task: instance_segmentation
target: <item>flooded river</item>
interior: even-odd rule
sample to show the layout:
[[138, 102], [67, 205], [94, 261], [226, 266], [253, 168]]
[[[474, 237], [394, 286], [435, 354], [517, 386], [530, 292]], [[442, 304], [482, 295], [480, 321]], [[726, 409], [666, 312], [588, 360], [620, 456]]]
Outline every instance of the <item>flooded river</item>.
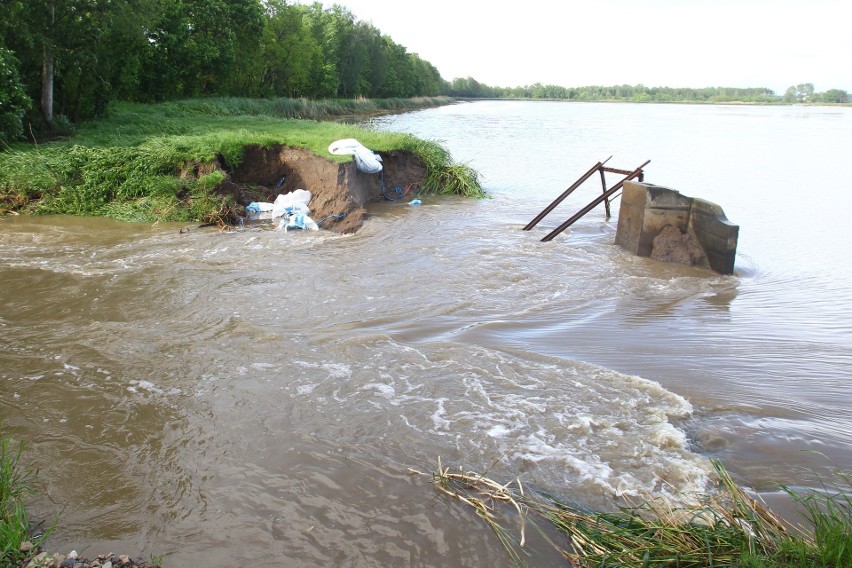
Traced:
[[[425, 197], [421, 206], [377, 202], [361, 232], [348, 236], [249, 229], [226, 233], [63, 217], [10, 217], [0, 221], [0, 410], [4, 430], [24, 440], [45, 486], [30, 511], [37, 516], [59, 511], [60, 523], [49, 543], [59, 549], [165, 555], [167, 565], [509, 566], [491, 531], [467, 509], [434, 492], [427, 475], [441, 463], [513, 478], [587, 506], [606, 508], [619, 496], [702, 490], [708, 481], [709, 458], [720, 457], [741, 483], [769, 494], [781, 483], [808, 486], [834, 466], [851, 467], [852, 269], [848, 252], [850, 191], [832, 168], [842, 164], [852, 135], [852, 108], [827, 108], [477, 102], [375, 119], [371, 126], [436, 139], [482, 174], [490, 200]], [[596, 209], [549, 244], [539, 240], [601, 190], [592, 179], [530, 233], [520, 228], [593, 164], [612, 155], [609, 165], [630, 170], [650, 158], [645, 180], [716, 202], [741, 229], [734, 276], [633, 257], [613, 244], [617, 220]], [[537, 566], [558, 562], [543, 548], [530, 559]]]

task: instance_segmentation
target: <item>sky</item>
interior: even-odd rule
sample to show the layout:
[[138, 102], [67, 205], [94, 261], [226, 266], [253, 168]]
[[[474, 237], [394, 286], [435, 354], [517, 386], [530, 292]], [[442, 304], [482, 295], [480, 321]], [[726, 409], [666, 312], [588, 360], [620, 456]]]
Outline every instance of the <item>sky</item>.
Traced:
[[852, 92], [852, 5], [838, 0], [499, 0], [434, 0], [418, 2], [379, 0], [339, 0], [322, 2], [326, 8], [336, 3], [349, 9], [356, 19], [371, 23], [385, 35], [435, 66], [445, 80], [469, 76], [489, 86], [512, 87], [540, 83], [567, 86], [635, 84], [675, 87], [767, 87], [781, 95], [790, 85], [813, 83], [818, 93], [835, 88]]

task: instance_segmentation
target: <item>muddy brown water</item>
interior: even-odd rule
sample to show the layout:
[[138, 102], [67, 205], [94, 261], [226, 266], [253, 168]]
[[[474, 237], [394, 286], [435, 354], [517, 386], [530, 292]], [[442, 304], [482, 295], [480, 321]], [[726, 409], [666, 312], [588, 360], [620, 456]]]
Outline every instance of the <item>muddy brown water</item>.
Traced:
[[[369, 219], [357, 234], [281, 232], [258, 226], [229, 233], [66, 217], [10, 217], [0, 221], [0, 406], [4, 430], [27, 442], [27, 455], [40, 467], [44, 490], [32, 503], [34, 515], [60, 514], [51, 544], [59, 549], [165, 555], [167, 565], [481, 566], [510, 564], [488, 528], [472, 512], [440, 495], [429, 485], [437, 460], [549, 491], [575, 503], [602, 508], [644, 491], [671, 497], [706, 488], [710, 457], [720, 457], [743, 484], [772, 496], [779, 483], [806, 487], [831, 468], [813, 449], [848, 469], [852, 460], [849, 382], [852, 342], [849, 229], [833, 221], [825, 203], [840, 211], [850, 198], [833, 179], [815, 179], [817, 157], [835, 164], [852, 128], [850, 110], [476, 102], [373, 120], [373, 126], [437, 138], [483, 173], [491, 200], [426, 197], [419, 207], [400, 202], [371, 204]], [[735, 276], [634, 258], [613, 245], [616, 222], [595, 211], [550, 244], [538, 240], [571, 213], [559, 209], [532, 233], [519, 229], [588, 167], [613, 153], [624, 168], [650, 160], [648, 180], [717, 202], [742, 229]], [[541, 542], [532, 541], [532, 565], [559, 565]], [[802, 187], [819, 187], [826, 201], [804, 200]]]

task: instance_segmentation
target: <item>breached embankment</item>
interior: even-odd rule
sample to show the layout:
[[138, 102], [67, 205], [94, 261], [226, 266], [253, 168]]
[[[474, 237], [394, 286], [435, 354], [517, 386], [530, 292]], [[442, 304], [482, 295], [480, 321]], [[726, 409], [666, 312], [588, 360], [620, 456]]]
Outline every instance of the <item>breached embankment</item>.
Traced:
[[366, 207], [367, 202], [383, 198], [383, 194], [401, 195], [394, 188], [402, 192], [422, 184], [428, 171], [421, 158], [410, 152], [399, 150], [377, 153], [382, 157], [383, 171], [376, 174], [363, 173], [356, 168], [355, 162], [339, 163], [315, 154], [306, 149], [283, 145], [263, 146], [251, 145], [246, 147], [240, 164], [231, 171], [222, 170], [226, 177], [217, 190], [219, 194], [231, 196], [241, 208], [258, 199], [272, 201], [277, 194], [285, 194], [298, 189], [305, 189], [311, 192], [312, 198], [309, 205], [313, 219], [327, 219], [322, 228], [344, 233], [356, 232], [367, 214]]

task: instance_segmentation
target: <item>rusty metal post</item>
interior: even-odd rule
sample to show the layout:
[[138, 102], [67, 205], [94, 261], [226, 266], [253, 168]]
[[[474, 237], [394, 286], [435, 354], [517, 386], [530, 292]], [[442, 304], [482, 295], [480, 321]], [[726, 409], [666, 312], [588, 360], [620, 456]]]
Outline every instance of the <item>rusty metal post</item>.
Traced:
[[596, 164], [567, 189], [522, 229], [526, 231], [530, 230], [537, 224], [558, 205], [593, 174], [594, 172], [599, 170], [612, 156], [603, 161]]
[[[606, 189], [605, 168], [601, 168], [599, 171], [600, 173], [602, 188], [602, 193], [606, 194]], [[607, 220], [611, 217], [610, 204], [609, 199], [604, 200]]]
[[589, 204], [542, 239], [542, 242], [548, 242], [590, 211], [596, 206], [620, 189], [625, 182], [643, 174], [643, 168], [651, 161], [648, 160], [628, 175]]

